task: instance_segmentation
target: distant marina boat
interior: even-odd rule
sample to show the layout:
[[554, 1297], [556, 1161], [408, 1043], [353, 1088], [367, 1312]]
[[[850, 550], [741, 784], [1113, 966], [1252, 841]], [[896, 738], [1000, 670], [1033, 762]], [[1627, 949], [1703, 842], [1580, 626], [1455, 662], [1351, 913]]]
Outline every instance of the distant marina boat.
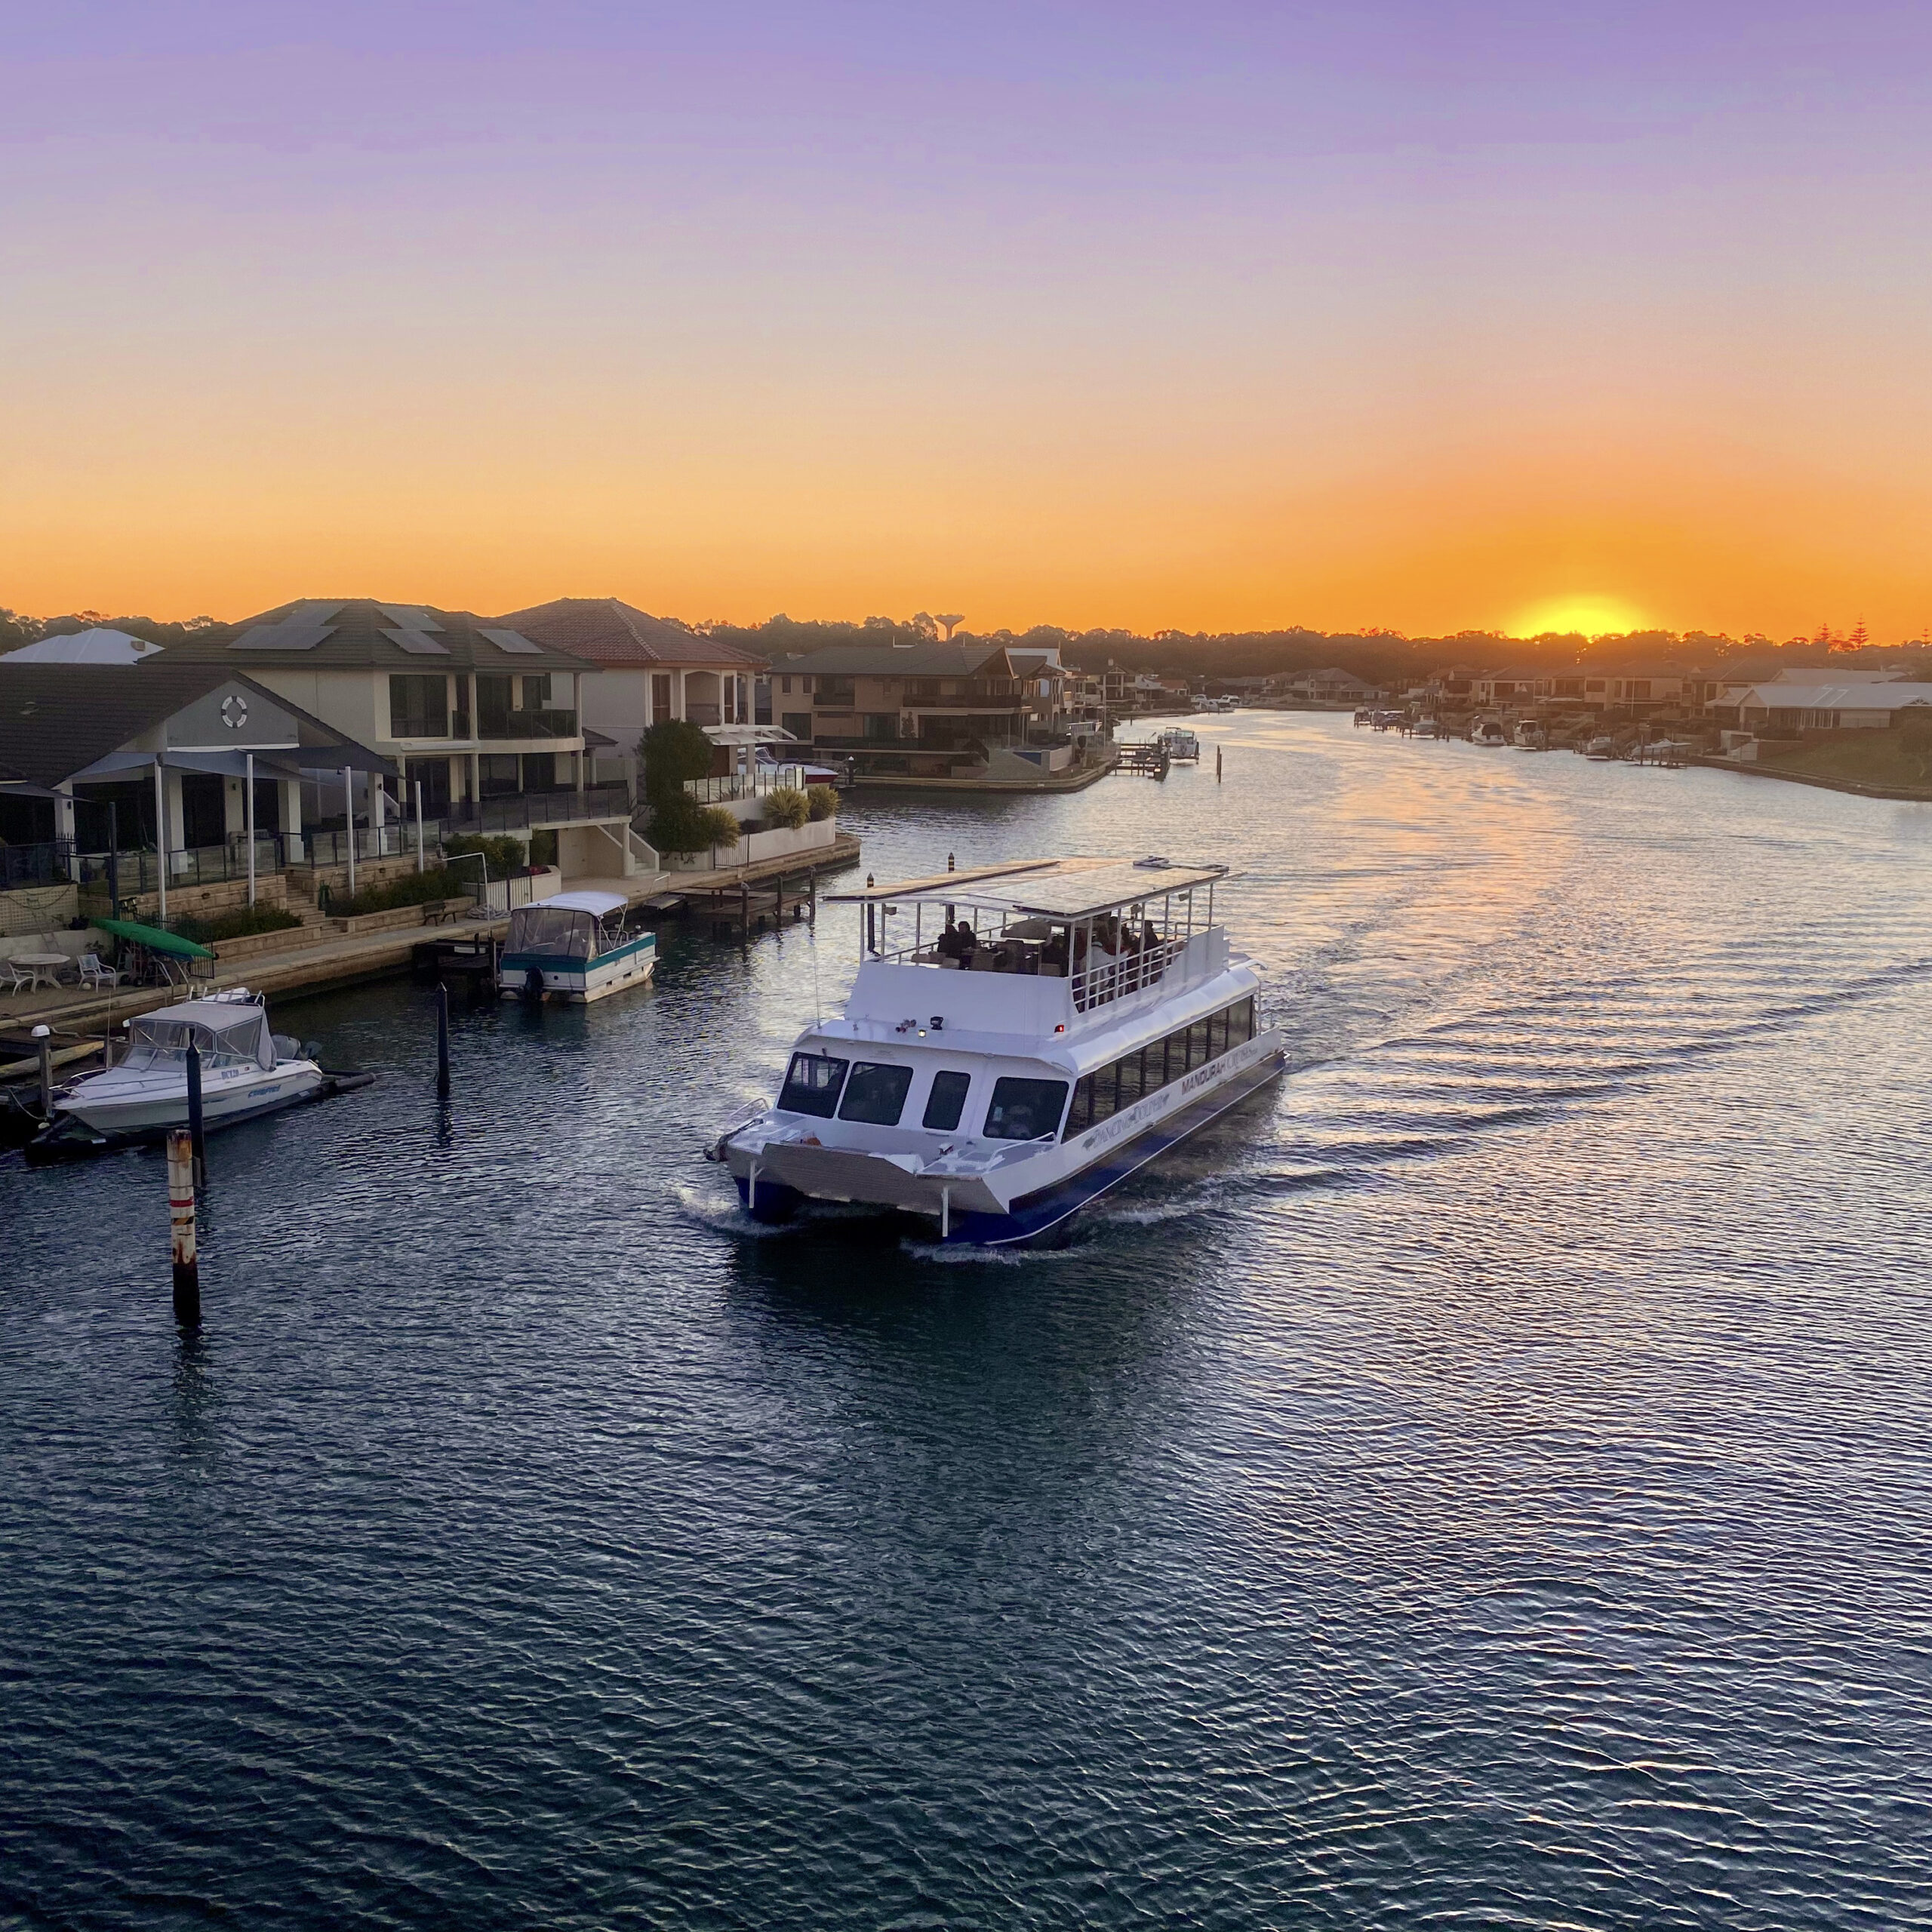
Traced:
[[629, 901], [621, 894], [588, 891], [558, 894], [512, 911], [508, 937], [498, 961], [497, 986], [503, 996], [582, 1004], [594, 1001], [650, 980], [654, 970], [656, 942], [654, 934], [627, 932], [621, 922]]
[[1172, 761], [1198, 761], [1200, 753], [1199, 740], [1193, 731], [1182, 727], [1171, 727], [1160, 733], [1158, 741], [1167, 751]]
[[1542, 751], [1549, 749], [1547, 729], [1543, 724], [1527, 720], [1519, 720], [1514, 728], [1513, 741], [1517, 748], [1532, 751]]
[[1608, 735], [1601, 735], [1590, 739], [1585, 748], [1585, 755], [1587, 758], [1600, 761], [1615, 761], [1617, 755], [1614, 740]]
[[746, 1208], [760, 1221], [783, 1221], [810, 1202], [862, 1203], [924, 1217], [943, 1241], [998, 1246], [1039, 1241], [1100, 1195], [1279, 1075], [1283, 1038], [1257, 1017], [1257, 970], [1232, 949], [1213, 903], [1226, 867], [1069, 857], [946, 874], [835, 897], [861, 909], [865, 955], [843, 1017], [809, 1027], [797, 1040], [777, 1101], [726, 1133], [710, 1152], [729, 1166]]
[[1493, 718], [1484, 718], [1475, 722], [1469, 730], [1469, 741], [1473, 744], [1486, 748], [1497, 748], [1506, 746], [1509, 742], [1500, 721]]
[[204, 1120], [211, 1128], [260, 1115], [314, 1097], [328, 1077], [293, 1038], [272, 1035], [261, 997], [239, 988], [148, 1013], [129, 1023], [126, 1054], [113, 1066], [79, 1080], [56, 1100], [54, 1112], [103, 1135], [148, 1136], [188, 1121], [187, 1050], [192, 1041], [201, 1053]]

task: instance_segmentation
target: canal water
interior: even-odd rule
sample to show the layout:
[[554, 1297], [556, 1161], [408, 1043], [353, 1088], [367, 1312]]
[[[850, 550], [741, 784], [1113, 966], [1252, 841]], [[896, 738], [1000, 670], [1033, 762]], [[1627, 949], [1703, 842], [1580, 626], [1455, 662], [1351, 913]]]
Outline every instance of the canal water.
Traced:
[[1064, 849], [1225, 859], [1244, 875], [1226, 905], [1292, 1047], [1286, 1081], [1090, 1216], [1070, 1247], [1039, 1257], [943, 1254], [869, 1220], [754, 1229], [700, 1146], [740, 1104], [772, 1091], [792, 1034], [841, 998], [857, 959], [851, 912], [737, 947], [673, 938], [654, 987], [578, 1013], [495, 1007], [457, 1019], [452, 1103], [438, 1111], [426, 992], [402, 980], [278, 1008], [277, 1023], [382, 1076], [371, 1090], [214, 1140], [198, 1340], [170, 1319], [163, 1169], [152, 1155], [0, 1178], [0, 1921], [32, 1926], [498, 1926], [1898, 1927], [1932, 1924], [1932, 1301], [1925, 1251], [1932, 1197], [1932, 811], [1701, 770], [1665, 772], [1356, 733], [1346, 717], [1247, 715], [1200, 724], [1206, 767], [1050, 800], [861, 802], [848, 814], [878, 875]]

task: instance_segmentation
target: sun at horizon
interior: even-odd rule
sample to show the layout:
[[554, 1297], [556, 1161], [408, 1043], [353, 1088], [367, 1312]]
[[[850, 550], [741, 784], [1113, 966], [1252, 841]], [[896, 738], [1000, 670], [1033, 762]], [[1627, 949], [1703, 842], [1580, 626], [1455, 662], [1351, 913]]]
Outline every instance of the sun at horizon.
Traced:
[[1625, 633], [1648, 627], [1644, 615], [1628, 604], [1614, 598], [1589, 594], [1578, 594], [1549, 599], [1533, 607], [1509, 626], [1512, 635], [1531, 637], [1549, 632], [1577, 633], [1590, 637]]

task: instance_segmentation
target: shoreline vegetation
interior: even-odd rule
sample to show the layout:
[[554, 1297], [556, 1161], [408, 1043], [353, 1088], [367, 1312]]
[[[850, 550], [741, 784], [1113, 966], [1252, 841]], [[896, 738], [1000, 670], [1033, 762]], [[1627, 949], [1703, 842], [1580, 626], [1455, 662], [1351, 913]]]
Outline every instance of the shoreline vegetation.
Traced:
[[[1771, 676], [1782, 669], [1891, 667], [1932, 679], [1932, 640], [1923, 636], [1881, 645], [1859, 625], [1847, 634], [1822, 625], [1814, 634], [1776, 640], [1766, 635], [1648, 629], [1604, 635], [1546, 632], [1526, 637], [1475, 628], [1415, 637], [1377, 626], [1334, 632], [1300, 625], [1216, 632], [1035, 625], [1025, 630], [973, 630], [960, 616], [933, 617], [921, 611], [907, 619], [795, 620], [782, 613], [757, 624], [655, 619], [688, 633], [741, 646], [774, 661], [841, 645], [952, 640], [1058, 648], [1068, 665], [1093, 672], [1110, 663], [1127, 671], [1213, 678], [1272, 675], [1334, 666], [1385, 688], [1415, 681], [1454, 664], [1522, 669], [1639, 662], [1663, 669], [1706, 666], [1730, 677]], [[221, 634], [234, 626], [206, 615], [178, 621], [86, 611], [37, 619], [0, 607], [0, 654], [40, 638], [105, 626], [162, 645]]]

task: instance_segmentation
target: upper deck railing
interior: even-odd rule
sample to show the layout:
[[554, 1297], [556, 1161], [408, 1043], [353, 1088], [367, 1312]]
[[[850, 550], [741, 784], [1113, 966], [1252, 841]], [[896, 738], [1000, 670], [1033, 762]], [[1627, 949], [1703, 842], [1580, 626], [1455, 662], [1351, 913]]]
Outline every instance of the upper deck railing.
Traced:
[[1095, 873], [1043, 865], [1011, 870], [911, 882], [896, 903], [892, 888], [873, 887], [851, 897], [863, 906], [864, 960], [869, 964], [1066, 980], [1072, 1010], [1078, 1014], [1177, 988], [1216, 971], [1226, 958], [1225, 934], [1214, 920], [1213, 889], [1222, 868], [1195, 869], [1164, 884], [1158, 870], [1143, 881], [1126, 867], [1114, 867], [1115, 878], [1090, 888]]

